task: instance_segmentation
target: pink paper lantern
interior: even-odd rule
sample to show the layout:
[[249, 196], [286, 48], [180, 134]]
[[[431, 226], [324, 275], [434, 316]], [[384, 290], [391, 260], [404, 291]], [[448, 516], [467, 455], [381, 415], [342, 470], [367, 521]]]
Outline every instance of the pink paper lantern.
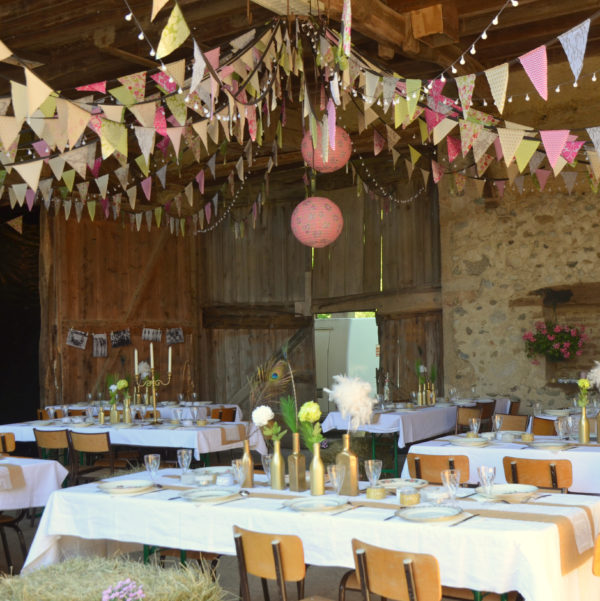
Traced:
[[316, 248], [322, 248], [334, 242], [341, 233], [343, 226], [343, 218], [339, 207], [329, 199], [322, 197], [309, 197], [297, 205], [292, 214], [291, 221], [291, 227], [295, 236], [302, 244]]
[[318, 172], [325, 173], [333, 172], [345, 166], [350, 158], [352, 151], [352, 146], [350, 137], [346, 131], [336, 125], [335, 149], [329, 148], [327, 162], [323, 160], [321, 136], [321, 127], [318, 125], [317, 142], [317, 149], [314, 148], [310, 131], [307, 131], [302, 140], [301, 147], [302, 156], [307, 164]]

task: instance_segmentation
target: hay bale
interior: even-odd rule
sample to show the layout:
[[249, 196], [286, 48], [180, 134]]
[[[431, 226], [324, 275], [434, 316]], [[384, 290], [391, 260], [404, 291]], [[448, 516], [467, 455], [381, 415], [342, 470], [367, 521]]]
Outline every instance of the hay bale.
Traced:
[[128, 578], [134, 581], [144, 589], [145, 601], [223, 601], [227, 594], [208, 574], [198, 569], [189, 567], [163, 568], [157, 565], [146, 564], [121, 558], [75, 558], [16, 576], [3, 576], [0, 580], [0, 600], [5, 601], [100, 601], [104, 590]]

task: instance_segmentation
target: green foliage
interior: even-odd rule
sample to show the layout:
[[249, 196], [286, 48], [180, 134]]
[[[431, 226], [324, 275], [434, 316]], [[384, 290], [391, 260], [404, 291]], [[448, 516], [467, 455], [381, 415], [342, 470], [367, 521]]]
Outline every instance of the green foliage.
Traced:
[[280, 406], [283, 419], [288, 428], [293, 432], [298, 432], [298, 423], [296, 409], [296, 405], [293, 397], [288, 395], [287, 397], [281, 397], [280, 402]]
[[437, 369], [436, 365], [433, 365], [430, 370], [430, 381], [434, 384], [435, 384], [437, 377]]
[[308, 422], [299, 422], [299, 429], [301, 438], [305, 445], [308, 450], [312, 450], [314, 443], [318, 443], [323, 442], [324, 438], [322, 434], [321, 426], [319, 422], [312, 424]]
[[263, 435], [269, 438], [274, 441], [280, 441], [287, 432], [287, 430], [281, 430], [281, 427], [275, 420], [271, 426], [266, 426], [262, 428]]

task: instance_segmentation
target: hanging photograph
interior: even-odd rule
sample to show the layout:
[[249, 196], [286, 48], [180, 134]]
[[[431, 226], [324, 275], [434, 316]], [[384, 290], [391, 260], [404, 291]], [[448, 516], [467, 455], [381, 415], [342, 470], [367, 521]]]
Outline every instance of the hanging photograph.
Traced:
[[111, 346], [114, 348], [126, 346], [131, 345], [131, 337], [129, 328], [124, 330], [122, 330], [111, 332]]
[[162, 342], [162, 330], [158, 329], [148, 328], [143, 328], [142, 333], [142, 340], [153, 342]]
[[79, 349], [84, 350], [86, 347], [88, 336], [86, 332], [79, 331], [71, 328], [68, 333], [66, 344]]
[[93, 357], [99, 358], [103, 358], [108, 356], [108, 340], [106, 334], [93, 334]]
[[184, 342], [184, 336], [182, 328], [172, 328], [166, 330], [166, 341], [167, 345], [179, 344]]

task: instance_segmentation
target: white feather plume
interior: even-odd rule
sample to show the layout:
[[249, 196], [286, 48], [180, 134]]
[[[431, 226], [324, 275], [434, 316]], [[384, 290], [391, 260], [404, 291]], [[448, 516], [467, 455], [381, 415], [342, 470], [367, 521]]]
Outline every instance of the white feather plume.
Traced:
[[357, 377], [349, 377], [345, 375], [335, 375], [333, 378], [335, 382], [331, 389], [323, 388], [329, 395], [329, 399], [335, 402], [341, 414], [342, 418], [350, 417], [350, 429], [355, 430], [361, 425], [370, 424], [371, 417], [376, 400], [370, 396], [372, 389], [370, 384]]
[[587, 378], [592, 386], [595, 386], [600, 391], [600, 362], [595, 361], [595, 366], [588, 372]]

